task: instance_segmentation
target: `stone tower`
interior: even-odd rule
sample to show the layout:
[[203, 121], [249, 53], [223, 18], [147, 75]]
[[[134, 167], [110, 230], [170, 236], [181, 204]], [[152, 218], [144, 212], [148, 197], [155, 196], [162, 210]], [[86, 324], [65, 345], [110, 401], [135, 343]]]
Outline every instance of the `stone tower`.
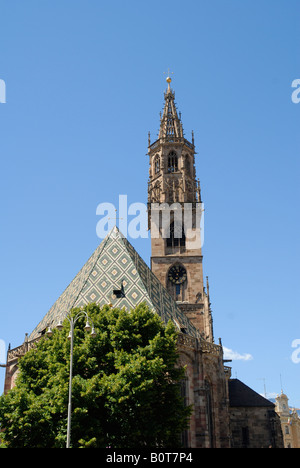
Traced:
[[177, 112], [175, 101], [175, 92], [170, 86], [171, 78], [167, 77], [168, 86], [164, 96], [165, 101], [163, 113], [160, 117], [160, 125], [158, 139], [151, 144], [149, 133], [148, 149], [149, 161], [148, 206], [148, 221], [151, 232], [151, 269], [176, 301], [178, 306], [197, 328], [205, 339], [210, 342], [214, 341], [213, 333], [212, 316], [210, 307], [208, 279], [205, 288], [203, 276], [202, 255], [202, 235], [201, 224], [203, 208], [199, 180], [196, 179], [194, 134], [191, 142], [184, 137], [181, 114]]

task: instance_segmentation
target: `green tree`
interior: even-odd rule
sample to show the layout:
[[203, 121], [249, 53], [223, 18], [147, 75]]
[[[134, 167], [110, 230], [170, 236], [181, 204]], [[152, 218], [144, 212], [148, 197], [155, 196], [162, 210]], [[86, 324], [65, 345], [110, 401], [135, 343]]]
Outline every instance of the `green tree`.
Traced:
[[[71, 439], [72, 447], [110, 447], [119, 448], [142, 447], [180, 447], [181, 432], [187, 427], [191, 409], [185, 406], [180, 393], [180, 383], [184, 376], [184, 369], [178, 366], [177, 335], [174, 325], [170, 322], [165, 326], [159, 317], [143, 304], [128, 312], [106, 306], [101, 308], [95, 304], [89, 304], [85, 309], [94, 324], [97, 334], [96, 339], [84, 332], [84, 322], [77, 321], [74, 335], [74, 356], [72, 396], [72, 426]], [[70, 345], [67, 339], [69, 324], [66, 320], [62, 331], [55, 330], [51, 338], [44, 338], [19, 361], [19, 373], [15, 387], [6, 395], [0, 396], [0, 426], [5, 430], [2, 434], [5, 444], [12, 448], [56, 448], [65, 446], [66, 438]], [[74, 308], [74, 314], [79, 310]]]

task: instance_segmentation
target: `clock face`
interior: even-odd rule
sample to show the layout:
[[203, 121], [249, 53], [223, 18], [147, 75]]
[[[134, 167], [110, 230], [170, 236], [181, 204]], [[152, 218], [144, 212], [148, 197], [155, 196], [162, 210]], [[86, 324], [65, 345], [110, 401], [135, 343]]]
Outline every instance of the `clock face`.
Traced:
[[187, 277], [187, 275], [186, 271], [184, 267], [179, 265], [175, 265], [171, 267], [168, 274], [168, 279], [174, 284], [180, 284], [186, 281]]

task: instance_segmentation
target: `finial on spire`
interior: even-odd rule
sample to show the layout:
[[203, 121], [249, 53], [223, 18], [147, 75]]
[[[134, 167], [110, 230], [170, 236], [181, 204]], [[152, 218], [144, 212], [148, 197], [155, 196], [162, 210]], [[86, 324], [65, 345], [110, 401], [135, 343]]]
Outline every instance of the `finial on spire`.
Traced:
[[168, 72], [164, 72], [164, 74], [167, 74], [167, 76], [166, 80], [168, 84], [168, 90], [170, 90], [170, 84], [172, 80], [170, 76], [170, 74], [174, 74], [174, 72], [170, 72], [170, 70], [168, 67]]

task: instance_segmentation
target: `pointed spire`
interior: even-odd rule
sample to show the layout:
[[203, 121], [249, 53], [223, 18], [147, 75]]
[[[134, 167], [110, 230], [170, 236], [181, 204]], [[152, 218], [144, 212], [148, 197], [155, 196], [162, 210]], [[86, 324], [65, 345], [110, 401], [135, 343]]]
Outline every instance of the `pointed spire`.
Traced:
[[209, 279], [207, 275], [206, 277], [206, 283], [207, 295], [209, 298]]
[[159, 138], [164, 138], [171, 141], [175, 138], [183, 138], [183, 129], [181, 121], [181, 118], [178, 117], [177, 111], [175, 103], [175, 92], [171, 89], [170, 84], [172, 80], [168, 75], [166, 80], [168, 84], [168, 88], [164, 94], [165, 99], [165, 103], [162, 117], [161, 117], [159, 134]]

